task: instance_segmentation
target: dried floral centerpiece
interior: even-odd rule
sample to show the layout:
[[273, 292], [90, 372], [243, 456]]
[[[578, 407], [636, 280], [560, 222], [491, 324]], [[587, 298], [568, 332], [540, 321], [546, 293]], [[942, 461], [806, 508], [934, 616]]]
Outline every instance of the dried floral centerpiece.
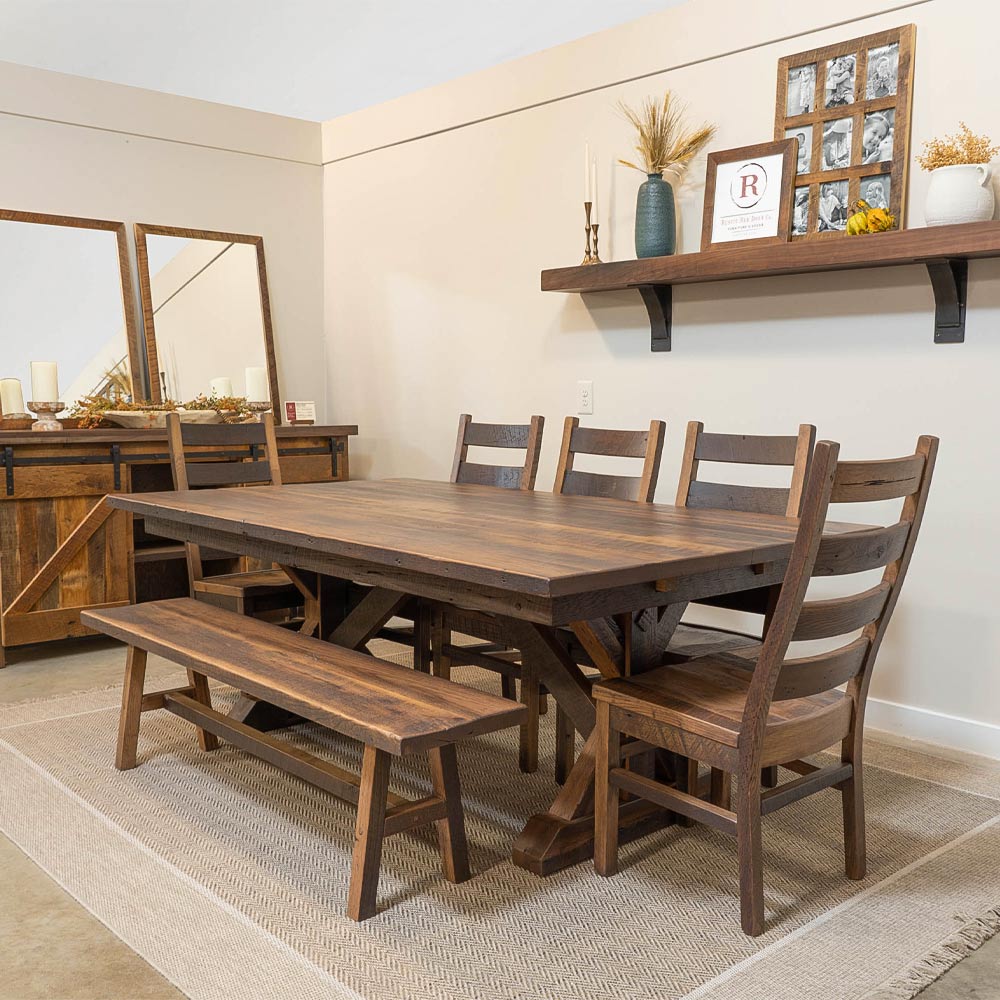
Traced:
[[203, 394], [190, 401], [180, 404], [170, 399], [154, 404], [133, 402], [107, 396], [88, 396], [78, 401], [71, 411], [71, 416], [77, 420], [77, 426], [81, 428], [94, 428], [111, 425], [135, 428], [164, 427], [166, 413], [174, 411], [182, 412], [182, 420], [205, 422], [217, 422], [238, 423], [253, 419], [253, 412], [244, 397], [207, 397]]
[[931, 174], [925, 206], [925, 222], [929, 226], [988, 221], [994, 217], [995, 198], [991, 183], [992, 173], [990, 162], [1000, 151], [987, 135], [976, 135], [964, 122], [960, 122], [960, 128], [957, 133], [925, 141], [923, 153], [915, 158], [920, 166]]
[[622, 165], [645, 173], [648, 179], [640, 185], [637, 200], [635, 231], [636, 253], [639, 258], [673, 254], [676, 248], [676, 222], [673, 189], [662, 177], [667, 171], [677, 177], [715, 135], [716, 127], [707, 123], [693, 129], [685, 123], [687, 108], [668, 90], [661, 101], [649, 96], [637, 109], [619, 101], [618, 110], [635, 130], [637, 139], [634, 149], [638, 154], [638, 164], [624, 159], [618, 160]]

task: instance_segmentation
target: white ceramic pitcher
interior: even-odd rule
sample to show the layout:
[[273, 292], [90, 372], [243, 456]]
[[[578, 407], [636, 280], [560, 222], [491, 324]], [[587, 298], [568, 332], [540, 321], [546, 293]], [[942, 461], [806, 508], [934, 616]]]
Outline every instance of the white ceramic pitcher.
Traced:
[[988, 164], [959, 164], [939, 167], [932, 171], [925, 206], [925, 221], [927, 226], [933, 226], [988, 221], [993, 218], [995, 199], [991, 183], [992, 170]]

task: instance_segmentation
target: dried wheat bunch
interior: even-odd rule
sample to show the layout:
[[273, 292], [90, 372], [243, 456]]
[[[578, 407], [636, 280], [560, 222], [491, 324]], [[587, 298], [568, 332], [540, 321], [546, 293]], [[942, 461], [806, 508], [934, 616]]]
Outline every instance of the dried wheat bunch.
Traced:
[[942, 139], [935, 138], [924, 142], [924, 153], [915, 157], [924, 170], [931, 171], [939, 167], [966, 164], [987, 164], [1000, 150], [1000, 146], [991, 146], [991, 140], [987, 135], [976, 136], [968, 127], [965, 122], [960, 122], [960, 129], [958, 133], [946, 136]]
[[686, 107], [675, 100], [671, 92], [667, 90], [661, 103], [651, 97], [647, 98], [638, 109], [619, 101], [618, 110], [636, 131], [638, 140], [635, 149], [639, 156], [639, 165], [623, 159], [618, 161], [623, 165], [650, 174], [658, 174], [670, 170], [678, 172], [715, 136], [716, 127], [707, 123], [696, 129], [689, 128], [684, 122]]

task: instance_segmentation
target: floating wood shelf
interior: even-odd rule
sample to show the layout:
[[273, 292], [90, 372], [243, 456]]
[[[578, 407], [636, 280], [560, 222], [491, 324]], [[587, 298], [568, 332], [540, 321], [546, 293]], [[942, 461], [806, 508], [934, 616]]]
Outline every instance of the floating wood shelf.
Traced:
[[927, 266], [936, 302], [934, 343], [959, 343], [964, 341], [968, 269], [969, 259], [1000, 257], [1000, 223], [989, 222], [919, 229], [863, 236], [796, 241], [757, 248], [719, 249], [704, 252], [593, 265], [544, 270], [541, 275], [541, 290], [586, 293], [634, 288], [639, 290], [650, 317], [652, 351], [671, 350], [672, 292], [673, 285], [869, 268], [921, 264]]

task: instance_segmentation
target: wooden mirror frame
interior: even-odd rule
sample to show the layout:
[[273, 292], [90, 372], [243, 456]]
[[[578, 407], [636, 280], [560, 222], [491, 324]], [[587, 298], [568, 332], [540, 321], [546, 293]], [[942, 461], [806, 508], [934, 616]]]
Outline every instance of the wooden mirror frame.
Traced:
[[[112, 232], [116, 237], [119, 268], [119, 278], [133, 400], [143, 400], [149, 398], [144, 383], [145, 370], [140, 345], [127, 237], [126, 223], [121, 222], [7, 209], [0, 209], [0, 221], [6, 221]], [[74, 401], [66, 400], [67, 405]]]
[[147, 361], [150, 384], [150, 398], [155, 403], [163, 403], [160, 385], [160, 376], [146, 237], [151, 234], [187, 239], [247, 244], [255, 245], [266, 359], [274, 424], [281, 424], [281, 407], [263, 241], [262, 236], [136, 223], [134, 228]]

